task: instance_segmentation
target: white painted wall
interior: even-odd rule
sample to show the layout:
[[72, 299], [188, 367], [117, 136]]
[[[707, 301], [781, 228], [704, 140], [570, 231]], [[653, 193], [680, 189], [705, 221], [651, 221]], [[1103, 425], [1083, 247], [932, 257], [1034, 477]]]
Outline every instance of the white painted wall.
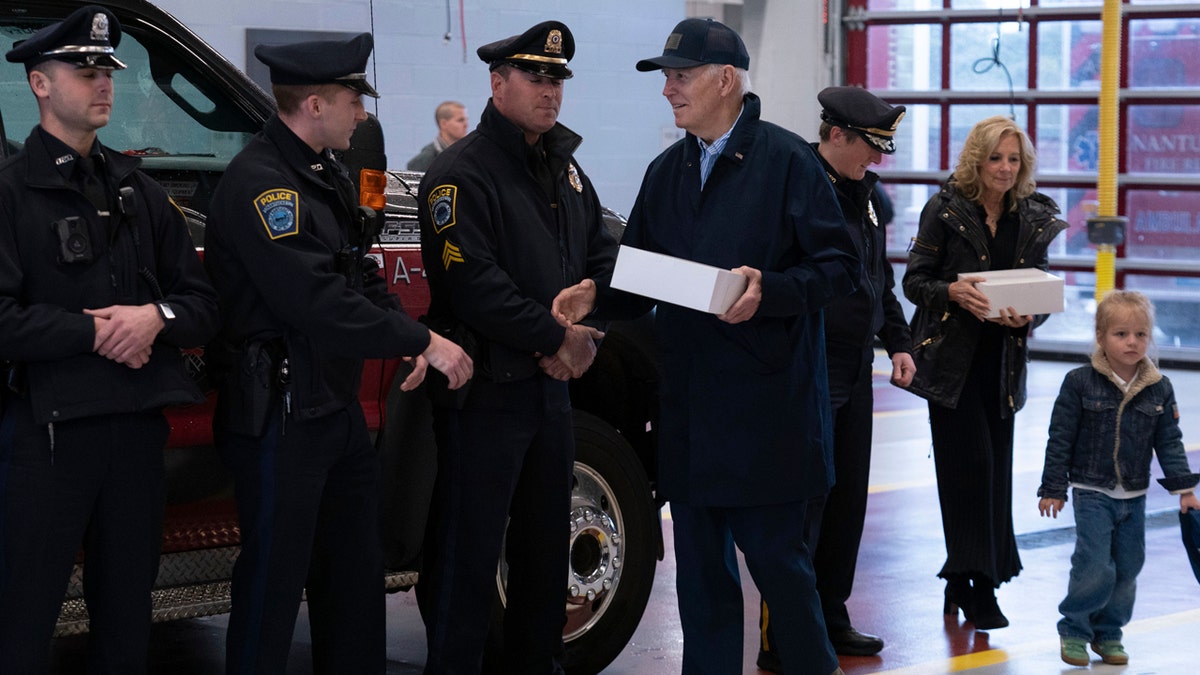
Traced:
[[[382, 95], [374, 111], [383, 123], [390, 165], [401, 169], [410, 157], [434, 137], [433, 109], [444, 99], [460, 100], [467, 105], [473, 126], [490, 95], [487, 68], [474, 53], [479, 45], [522, 32], [541, 20], [556, 19], [568, 24], [576, 38], [576, 54], [570, 65], [576, 76], [567, 82], [560, 121], [585, 137], [576, 157], [596, 185], [604, 204], [626, 214], [631, 210], [646, 165], [677, 135], [669, 108], [661, 96], [662, 74], [636, 72], [636, 60], [660, 54], [668, 33], [686, 15], [685, 0], [464, 0], [460, 25], [459, 0], [155, 0], [238, 66], [246, 68], [245, 29], [254, 28], [347, 32], [373, 31], [376, 36], [373, 82]], [[815, 95], [826, 80], [821, 54], [820, 0], [744, 0], [744, 25], [741, 32], [751, 54], [751, 81], [764, 100], [764, 117], [815, 140], [818, 121]], [[450, 41], [445, 40], [448, 4], [450, 8]]]
[[[820, 107], [815, 96], [820, 90], [833, 83], [832, 60], [824, 54], [825, 27], [822, 23], [822, 0], [744, 0], [741, 34], [751, 56], [750, 72], [753, 88], [762, 100], [762, 118], [792, 130], [811, 141], [818, 141]], [[832, 5], [843, 0], [828, 0]]]

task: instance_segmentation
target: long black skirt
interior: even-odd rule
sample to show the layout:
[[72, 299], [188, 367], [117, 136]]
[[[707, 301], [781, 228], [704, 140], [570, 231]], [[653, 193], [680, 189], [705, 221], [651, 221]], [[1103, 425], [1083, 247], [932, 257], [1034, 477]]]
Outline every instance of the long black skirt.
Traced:
[[1015, 539], [1012, 514], [1012, 481], [1014, 416], [1001, 417], [1004, 406], [1001, 382], [1001, 334], [985, 330], [956, 408], [952, 409], [933, 403], [929, 404], [931, 431], [947, 559], [938, 576], [945, 578], [962, 575], [988, 577], [996, 586], [1017, 575], [1022, 568]]

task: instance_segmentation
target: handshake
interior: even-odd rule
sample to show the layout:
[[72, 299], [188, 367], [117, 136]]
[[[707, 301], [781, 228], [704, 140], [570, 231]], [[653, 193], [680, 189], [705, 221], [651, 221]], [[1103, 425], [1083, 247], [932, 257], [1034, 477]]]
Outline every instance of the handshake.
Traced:
[[604, 337], [604, 333], [595, 328], [578, 324], [581, 320], [591, 313], [595, 305], [596, 289], [593, 280], [585, 279], [580, 283], [562, 290], [552, 303], [551, 312], [558, 323], [567, 329], [563, 342], [558, 351], [552, 355], [541, 355], [539, 365], [546, 374], [555, 379], [565, 381], [582, 376], [592, 364], [597, 351], [596, 341]]

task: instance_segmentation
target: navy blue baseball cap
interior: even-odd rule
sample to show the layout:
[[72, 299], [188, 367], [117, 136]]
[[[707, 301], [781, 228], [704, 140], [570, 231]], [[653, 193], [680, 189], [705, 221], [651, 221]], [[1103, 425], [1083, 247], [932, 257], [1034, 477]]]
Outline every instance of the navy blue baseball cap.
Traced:
[[644, 72], [667, 68], [684, 69], [707, 64], [731, 65], [748, 71], [750, 60], [746, 47], [738, 34], [727, 26], [711, 19], [692, 18], [680, 21], [668, 37], [661, 56], [642, 60], [636, 64], [636, 70]]
[[106, 8], [96, 5], [89, 5], [76, 10], [63, 20], [40, 29], [29, 38], [16, 44], [5, 56], [7, 61], [24, 64], [27, 72], [39, 63], [51, 60], [64, 61], [78, 66], [108, 70], [125, 69], [126, 65], [114, 56], [114, 49], [120, 42], [122, 33], [118, 19]]
[[312, 41], [273, 46], [259, 45], [253, 50], [257, 59], [269, 67], [271, 84], [288, 85], [340, 84], [376, 99], [380, 95], [366, 79], [366, 65], [373, 48], [373, 36], [369, 33], [362, 33], [348, 40]]
[[883, 154], [893, 154], [896, 150], [894, 139], [897, 127], [907, 111], [904, 105], [892, 106], [865, 89], [858, 87], [838, 86], [823, 89], [818, 95], [818, 101], [822, 106], [821, 119], [829, 124], [854, 131]]
[[508, 64], [537, 76], [558, 79], [569, 79], [574, 75], [567, 65], [576, 50], [572, 33], [566, 25], [557, 21], [544, 21], [532, 27], [520, 35], [510, 37], [481, 46], [477, 50], [478, 57], [489, 65], [489, 70], [494, 70], [501, 65]]

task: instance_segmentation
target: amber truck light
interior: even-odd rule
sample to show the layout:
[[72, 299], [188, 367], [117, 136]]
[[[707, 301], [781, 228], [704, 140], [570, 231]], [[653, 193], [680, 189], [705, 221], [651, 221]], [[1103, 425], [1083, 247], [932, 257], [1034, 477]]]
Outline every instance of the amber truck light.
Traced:
[[385, 191], [387, 184], [386, 172], [372, 169], [361, 169], [360, 174], [360, 204], [374, 209], [381, 212], [386, 205]]

